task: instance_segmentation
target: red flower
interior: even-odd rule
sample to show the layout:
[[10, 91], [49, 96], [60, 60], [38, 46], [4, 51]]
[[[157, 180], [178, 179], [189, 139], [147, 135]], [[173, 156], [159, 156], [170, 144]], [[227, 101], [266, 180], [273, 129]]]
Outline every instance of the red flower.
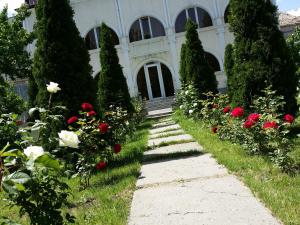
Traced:
[[96, 114], [96, 112], [92, 110], [93, 111], [88, 112], [87, 115], [89, 117], [95, 116]]
[[290, 123], [290, 124], [294, 122], [295, 119], [294, 116], [290, 115], [291, 114], [287, 114], [284, 116], [284, 120], [289, 123]]
[[115, 144], [114, 147], [114, 153], [116, 153], [116, 154], [120, 152], [122, 147], [121, 146], [120, 144]]
[[242, 117], [244, 114], [244, 109], [242, 107], [238, 107], [232, 110], [234, 111], [231, 112], [231, 116], [234, 117]]
[[101, 170], [105, 169], [107, 165], [106, 162], [102, 161], [100, 161], [97, 165], [96, 163], [96, 168], [97, 170]]
[[232, 107], [228, 106], [223, 109], [223, 113], [225, 113], [225, 114], [229, 112], [230, 112], [231, 108]]
[[109, 125], [106, 123], [100, 123], [99, 125], [99, 129], [102, 134], [104, 134], [108, 131]]
[[76, 116], [72, 116], [74, 117], [69, 118], [67, 122], [69, 124], [70, 124], [74, 123], [78, 121], [78, 118]]
[[218, 131], [218, 127], [212, 127], [211, 129], [212, 133], [216, 134]]
[[216, 109], [217, 108], [219, 107], [218, 104], [213, 104], [212, 107]]
[[93, 106], [89, 103], [82, 103], [82, 105], [81, 106], [83, 111], [92, 111], [93, 110]]
[[247, 120], [255, 122], [258, 122], [260, 118], [261, 115], [256, 113], [253, 113], [249, 115]]
[[17, 120], [16, 123], [17, 126], [20, 126], [24, 124], [25, 123], [21, 120]]
[[263, 129], [277, 129], [278, 128], [278, 124], [274, 121], [266, 121], [263, 126]]
[[255, 121], [251, 120], [246, 120], [244, 124], [244, 128], [248, 129], [253, 127], [255, 125]]

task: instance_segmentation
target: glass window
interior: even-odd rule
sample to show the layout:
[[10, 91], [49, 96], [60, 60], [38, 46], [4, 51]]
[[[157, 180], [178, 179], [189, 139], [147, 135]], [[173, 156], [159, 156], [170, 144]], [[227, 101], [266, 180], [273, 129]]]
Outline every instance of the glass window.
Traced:
[[[89, 31], [85, 38], [86, 47], [90, 50], [96, 49], [100, 47], [100, 43], [101, 29], [100, 27], [96, 27]], [[118, 36], [115, 32], [115, 31], [110, 28], [112, 41], [114, 44], [115, 45], [119, 45], [119, 40]]]
[[208, 26], [212, 26], [212, 20], [209, 14], [204, 10], [198, 7], [194, 7], [196, 8], [191, 8], [183, 10], [178, 16], [176, 20], [175, 27], [176, 34], [177, 33], [186, 31], [185, 30], [185, 26], [187, 19], [187, 15], [193, 22], [197, 23], [199, 28], [208, 27]]
[[150, 17], [151, 24], [152, 30], [152, 36], [155, 37], [165, 36], [165, 31], [163, 26], [157, 19]]
[[141, 23], [143, 31], [143, 39], [150, 39], [152, 37], [149, 24], [149, 18], [147, 17], [143, 17], [145, 18], [141, 18]]
[[165, 31], [163, 26], [160, 21], [154, 18], [150, 17], [143, 17], [135, 21], [131, 27], [129, 35], [130, 42], [133, 42], [145, 39], [148, 39], [161, 36], [165, 36]]

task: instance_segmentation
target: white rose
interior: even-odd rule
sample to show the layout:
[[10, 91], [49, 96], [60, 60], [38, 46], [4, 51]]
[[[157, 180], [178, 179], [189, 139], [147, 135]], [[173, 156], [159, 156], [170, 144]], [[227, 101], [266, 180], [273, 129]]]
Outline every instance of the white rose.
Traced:
[[196, 103], [194, 103], [193, 106], [195, 107], [199, 104]]
[[129, 122], [130, 121], [126, 121], [125, 125], [126, 124], [128, 127], [130, 125]]
[[47, 91], [51, 93], [56, 93], [61, 90], [58, 86], [58, 84], [53, 82], [50, 82], [50, 84], [47, 84]]
[[189, 114], [192, 114], [194, 111], [193, 110], [189, 110]]
[[28, 112], [29, 116], [32, 116], [33, 114], [38, 108], [30, 108]]
[[188, 95], [189, 93], [189, 91], [185, 91], [185, 94]]
[[64, 130], [63, 130], [58, 134], [59, 136], [59, 146], [66, 147], [74, 148], [78, 148], [78, 146], [80, 142], [77, 134], [73, 132]]
[[34, 160], [38, 158], [39, 157], [44, 154], [44, 151], [42, 147], [38, 146], [30, 146], [25, 149], [24, 150], [24, 154], [29, 158]]
[[180, 109], [183, 109], [185, 107], [182, 105], [180, 105]]

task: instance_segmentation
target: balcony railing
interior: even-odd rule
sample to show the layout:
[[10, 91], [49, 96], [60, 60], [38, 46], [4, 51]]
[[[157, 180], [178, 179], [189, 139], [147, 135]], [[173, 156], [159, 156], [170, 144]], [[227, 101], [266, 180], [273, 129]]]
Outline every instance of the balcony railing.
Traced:
[[37, 4], [38, 0], [25, 0], [25, 3], [29, 5], [30, 8], [36, 7], [34, 6]]

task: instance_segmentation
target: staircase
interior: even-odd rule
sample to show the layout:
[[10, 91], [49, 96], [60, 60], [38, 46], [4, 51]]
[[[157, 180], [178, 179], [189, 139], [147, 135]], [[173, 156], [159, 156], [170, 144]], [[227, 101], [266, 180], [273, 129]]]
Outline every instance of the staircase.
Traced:
[[148, 118], [154, 118], [158, 117], [167, 116], [171, 114], [172, 110], [172, 105], [174, 104], [175, 98], [173, 95], [172, 97], [162, 98], [146, 101], [146, 108], [148, 113]]

